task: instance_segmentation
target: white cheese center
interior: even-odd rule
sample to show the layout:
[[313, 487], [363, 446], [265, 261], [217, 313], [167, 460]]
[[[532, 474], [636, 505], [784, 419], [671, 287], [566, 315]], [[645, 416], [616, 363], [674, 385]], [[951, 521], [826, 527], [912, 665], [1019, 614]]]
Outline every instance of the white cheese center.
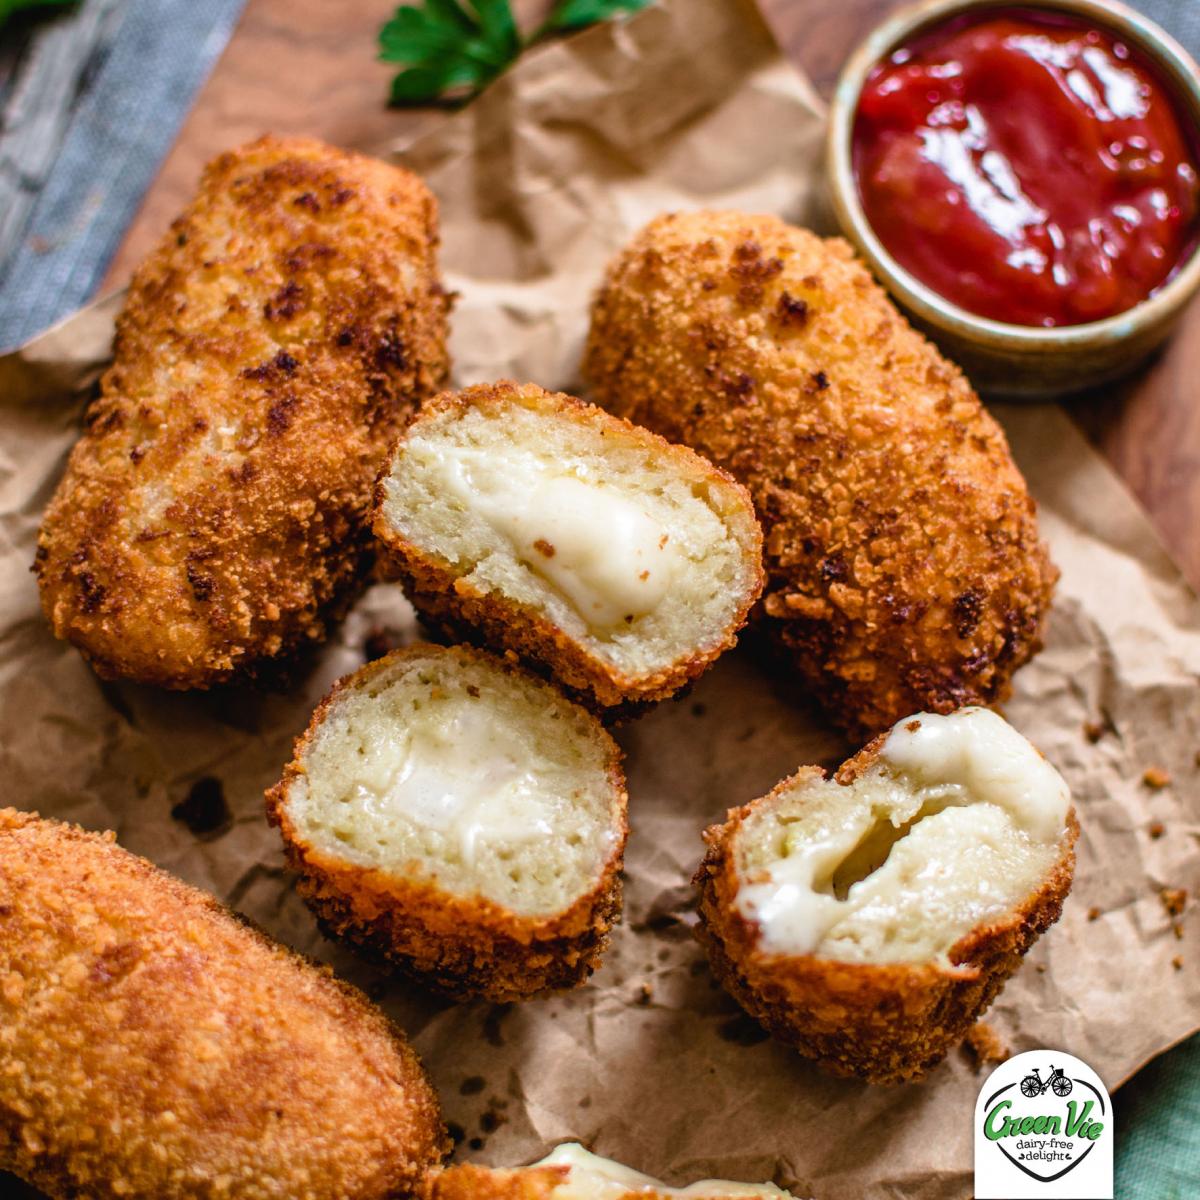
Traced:
[[443, 491], [455, 497], [510, 543], [516, 556], [541, 579], [556, 589], [590, 626], [610, 631], [656, 609], [667, 595], [683, 558], [664, 527], [640, 501], [607, 484], [582, 462], [564, 466], [516, 449], [502, 457], [469, 447], [437, 445], [435, 466]]
[[367, 813], [385, 818], [399, 816], [417, 827], [443, 835], [457, 850], [460, 861], [469, 866], [475, 864], [481, 846], [513, 845], [553, 836], [562, 798], [539, 781], [538, 775], [527, 767], [532, 758], [521, 731], [486, 704], [458, 694], [425, 703], [387, 738], [372, 739], [362, 750], [353, 771], [351, 801]]
[[577, 1143], [567, 1143], [559, 1146], [534, 1166], [567, 1166], [571, 1170], [565, 1181], [555, 1189], [554, 1200], [613, 1200], [632, 1192], [653, 1192], [665, 1195], [691, 1198], [744, 1196], [787, 1197], [787, 1193], [772, 1184], [755, 1185], [719, 1180], [700, 1181], [683, 1188], [672, 1188], [649, 1176], [609, 1159], [593, 1154]]
[[1019, 733], [992, 710], [974, 707], [946, 716], [927, 714], [897, 724], [887, 736], [880, 758], [916, 786], [924, 788], [957, 788], [970, 795], [972, 802], [992, 804], [1005, 811], [1015, 825], [1037, 841], [1055, 841], [1063, 831], [1070, 801], [1069, 790], [1060, 773]]
[[[1007, 911], [1040, 885], [1057, 858], [1071, 798], [1065, 781], [1020, 734], [989, 709], [969, 708], [947, 716], [921, 713], [895, 725], [871, 767], [851, 785], [809, 780], [800, 784], [801, 805], [776, 818], [766, 856], [748, 850], [738, 872], [750, 881], [738, 888], [738, 911], [758, 924], [763, 948], [776, 953], [810, 954], [847, 961], [907, 962], [941, 958], [974, 925]], [[756, 835], [743, 830], [742, 838], [757, 846]]]

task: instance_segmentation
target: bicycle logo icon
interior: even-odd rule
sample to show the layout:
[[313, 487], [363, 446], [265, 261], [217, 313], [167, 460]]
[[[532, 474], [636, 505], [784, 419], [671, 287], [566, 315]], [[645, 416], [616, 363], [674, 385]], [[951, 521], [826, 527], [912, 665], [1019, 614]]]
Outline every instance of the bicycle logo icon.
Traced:
[[1049, 1076], [1044, 1080], [1040, 1077], [1039, 1069], [1035, 1068], [1021, 1080], [1020, 1089], [1023, 1095], [1028, 1098], [1036, 1098], [1051, 1089], [1056, 1097], [1064, 1098], [1072, 1092], [1073, 1084], [1061, 1068], [1057, 1069], [1051, 1063]]

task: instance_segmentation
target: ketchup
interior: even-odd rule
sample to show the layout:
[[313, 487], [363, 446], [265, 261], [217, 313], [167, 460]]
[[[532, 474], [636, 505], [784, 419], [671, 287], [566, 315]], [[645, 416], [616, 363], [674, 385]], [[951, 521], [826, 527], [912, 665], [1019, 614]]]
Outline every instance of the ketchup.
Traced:
[[1111, 33], [1063, 14], [1015, 8], [958, 18], [921, 35], [873, 69], [862, 92], [853, 133], [853, 163], [866, 216], [882, 242], [903, 267], [945, 298], [978, 315], [1029, 327], [1087, 323], [1125, 311], [1161, 287], [1190, 250], [1197, 230], [1198, 174], [1196, 147], [1165, 84], [1133, 49]]

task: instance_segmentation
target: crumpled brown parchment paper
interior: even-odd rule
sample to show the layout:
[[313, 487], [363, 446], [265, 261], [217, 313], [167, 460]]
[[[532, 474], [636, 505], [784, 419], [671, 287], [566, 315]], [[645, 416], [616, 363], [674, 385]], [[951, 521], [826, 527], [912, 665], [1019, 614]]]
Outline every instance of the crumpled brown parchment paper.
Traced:
[[[739, 651], [726, 656], [686, 698], [667, 703], [618, 735], [628, 755], [632, 826], [625, 919], [601, 971], [579, 992], [519, 1006], [447, 1005], [379, 975], [322, 939], [283, 871], [277, 836], [264, 823], [261, 798], [328, 683], [361, 662], [369, 634], [416, 635], [410, 609], [394, 586], [373, 587], [308, 674], [285, 696], [233, 690], [187, 696], [98, 682], [74, 651], [54, 641], [42, 621], [30, 573], [37, 524], [76, 431], [82, 401], [108, 353], [112, 300], [92, 307], [0, 363], [0, 757], [5, 802], [118, 832], [122, 844], [229, 901], [286, 942], [328, 960], [387, 1007], [414, 1039], [461, 1139], [457, 1155], [493, 1164], [518, 1165], [568, 1137], [675, 1182], [703, 1176], [775, 1180], [822, 1200], [965, 1197], [971, 1193], [971, 1113], [981, 1079], [959, 1051], [921, 1084], [886, 1090], [828, 1078], [763, 1035], [713, 983], [693, 937], [690, 877], [701, 855], [700, 829], [805, 762], [837, 763], [849, 749]], [[460, 293], [452, 344], [460, 382], [507, 376], [573, 389], [590, 296], [607, 255], [644, 221], [663, 209], [729, 205], [805, 219], [817, 199], [822, 111], [806, 83], [781, 58], [752, 6], [738, 0], [668, 0], [634, 18], [537, 51], [469, 108], [399, 155], [427, 177], [442, 202], [446, 275]], [[1035, 948], [987, 1018], [1013, 1052], [1046, 1045], [1089, 1061], [1112, 1087], [1200, 1024], [1200, 931], [1187, 913], [1178, 939], [1158, 894], [1163, 887], [1200, 887], [1200, 617], [1195, 600], [1124, 488], [1056, 407], [1000, 411], [1063, 575], [1044, 653], [1021, 671], [1007, 714], [1069, 778], [1083, 825], [1076, 885], [1062, 920]], [[233, 816], [227, 827], [199, 837], [171, 811], [202, 778], [218, 779]], [[1152, 764], [1169, 773], [1171, 785], [1152, 791], [1141, 779]], [[1089, 720], [1110, 726], [1094, 745], [1082, 731]]]

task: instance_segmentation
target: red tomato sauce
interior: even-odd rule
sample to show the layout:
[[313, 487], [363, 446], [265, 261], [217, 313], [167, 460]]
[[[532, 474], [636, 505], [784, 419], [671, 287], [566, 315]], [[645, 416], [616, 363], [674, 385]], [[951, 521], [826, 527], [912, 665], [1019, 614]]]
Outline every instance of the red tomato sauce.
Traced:
[[853, 131], [853, 164], [866, 217], [887, 249], [908, 271], [948, 300], [978, 315], [1025, 326], [1072, 326], [1126, 311], [1161, 287], [1196, 242], [1200, 170], [1195, 139], [1169, 89], [1140, 54], [1112, 33], [1065, 15], [1008, 8], [962, 17], [923, 33], [874, 68], [862, 92]]

